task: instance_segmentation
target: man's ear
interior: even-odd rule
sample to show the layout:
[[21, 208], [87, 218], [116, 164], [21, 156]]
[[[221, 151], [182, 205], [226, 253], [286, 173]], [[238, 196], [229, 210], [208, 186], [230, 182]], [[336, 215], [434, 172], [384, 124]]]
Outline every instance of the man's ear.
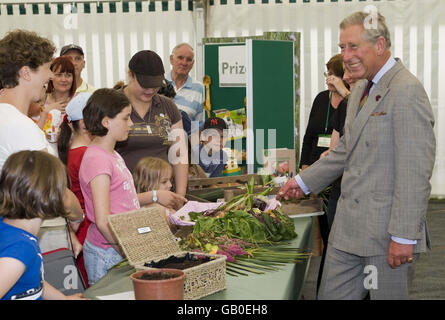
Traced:
[[377, 40], [375, 45], [376, 45], [378, 55], [382, 55], [386, 50], [386, 41], [384, 37], [380, 36]]
[[31, 78], [31, 70], [29, 66], [23, 66], [19, 71], [19, 77], [23, 78], [25, 80], [29, 81]]
[[174, 57], [172, 53], [170, 56], [170, 64], [173, 65], [173, 59]]

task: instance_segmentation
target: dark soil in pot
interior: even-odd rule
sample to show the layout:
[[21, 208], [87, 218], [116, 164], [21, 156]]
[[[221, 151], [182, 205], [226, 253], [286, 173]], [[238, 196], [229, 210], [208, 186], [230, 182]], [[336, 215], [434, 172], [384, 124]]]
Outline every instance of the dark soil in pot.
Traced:
[[170, 256], [169, 258], [156, 262], [153, 261], [149, 263], [145, 263], [145, 267], [158, 268], [164, 268], [184, 270], [207, 262], [211, 260], [209, 256], [199, 256], [199, 254], [192, 254], [188, 253], [182, 257]]
[[178, 274], [175, 274], [167, 272], [160, 272], [158, 273], [153, 273], [149, 274], [145, 273], [140, 276], [139, 279], [144, 280], [163, 280], [175, 278], [179, 276]]

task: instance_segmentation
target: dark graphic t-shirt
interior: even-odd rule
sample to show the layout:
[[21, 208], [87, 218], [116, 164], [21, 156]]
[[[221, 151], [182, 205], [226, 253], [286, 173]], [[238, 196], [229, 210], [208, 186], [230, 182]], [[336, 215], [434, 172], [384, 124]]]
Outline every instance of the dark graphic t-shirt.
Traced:
[[130, 130], [128, 139], [126, 141], [118, 142], [115, 149], [123, 158], [130, 172], [132, 173], [137, 163], [141, 158], [150, 156], [160, 158], [168, 162], [168, 153], [169, 149], [174, 142], [171, 134], [171, 126], [181, 120], [181, 115], [177, 107], [171, 99], [160, 95], [154, 95], [151, 107], [143, 119], [133, 108], [131, 115], [131, 119], [134, 124]]

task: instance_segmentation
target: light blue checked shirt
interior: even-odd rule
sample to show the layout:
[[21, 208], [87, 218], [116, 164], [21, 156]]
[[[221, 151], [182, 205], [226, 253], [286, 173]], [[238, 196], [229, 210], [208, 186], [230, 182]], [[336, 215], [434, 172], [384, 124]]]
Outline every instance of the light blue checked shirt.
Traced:
[[167, 74], [166, 79], [171, 81], [176, 93], [176, 95], [173, 100], [179, 109], [187, 113], [191, 121], [199, 121], [199, 127], [201, 127], [204, 121], [204, 112], [202, 104], [203, 104], [205, 97], [205, 92], [203, 84], [197, 81], [193, 81], [193, 80], [189, 75], [186, 83], [182, 87], [178, 89], [175, 82], [171, 79], [171, 72]]

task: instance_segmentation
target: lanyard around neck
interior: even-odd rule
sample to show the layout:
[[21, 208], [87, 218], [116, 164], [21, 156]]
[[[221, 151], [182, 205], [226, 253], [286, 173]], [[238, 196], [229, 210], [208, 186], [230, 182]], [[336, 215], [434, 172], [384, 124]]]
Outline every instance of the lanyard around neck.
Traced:
[[331, 104], [332, 92], [329, 92], [329, 101], [328, 105], [326, 121], [325, 122], [325, 128], [324, 133], [326, 133], [328, 127], [329, 119], [330, 110]]

